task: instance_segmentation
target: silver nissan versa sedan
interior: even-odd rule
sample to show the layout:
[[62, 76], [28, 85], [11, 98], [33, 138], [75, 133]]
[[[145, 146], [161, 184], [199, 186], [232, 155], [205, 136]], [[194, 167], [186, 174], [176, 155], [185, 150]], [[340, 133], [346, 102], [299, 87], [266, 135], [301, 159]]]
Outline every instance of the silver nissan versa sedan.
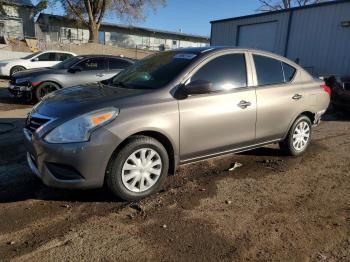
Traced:
[[326, 112], [330, 99], [330, 89], [322, 82], [312, 77], [301, 67], [285, 58], [264, 51], [219, 47], [182, 49], [158, 53], [141, 60], [107, 82], [63, 89], [47, 95], [41, 102], [36, 105], [28, 116], [24, 130], [27, 152], [27, 160], [31, 170], [49, 186], [64, 188], [98, 188], [105, 184], [119, 197], [126, 200], [136, 200], [147, 196], [158, 191], [169, 173], [173, 175], [178, 165], [185, 164], [220, 155], [244, 151], [274, 143], [279, 143], [281, 148], [291, 155], [298, 156], [305, 152], [311, 140], [312, 128], [320, 122], [320, 117]]

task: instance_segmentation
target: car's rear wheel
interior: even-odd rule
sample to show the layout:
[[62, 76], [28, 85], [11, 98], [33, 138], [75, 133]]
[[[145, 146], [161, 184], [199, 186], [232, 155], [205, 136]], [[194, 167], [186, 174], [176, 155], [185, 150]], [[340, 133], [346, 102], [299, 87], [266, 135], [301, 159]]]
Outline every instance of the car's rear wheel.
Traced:
[[296, 120], [290, 129], [288, 135], [284, 141], [280, 143], [280, 147], [288, 154], [294, 156], [298, 156], [304, 153], [307, 149], [310, 143], [311, 139], [312, 129], [312, 125], [310, 119], [306, 116], [302, 115]]
[[15, 73], [26, 70], [27, 69], [22, 66], [15, 66], [11, 68], [10, 72], [10, 76], [13, 76]]
[[107, 185], [112, 192], [124, 200], [132, 201], [141, 199], [159, 191], [167, 177], [169, 165], [169, 158], [166, 150], [160, 142], [150, 137], [142, 136], [135, 136], [129, 140], [127, 144], [111, 159], [106, 178]]
[[50, 93], [59, 89], [60, 89], [60, 86], [58, 84], [51, 82], [45, 82], [41, 84], [38, 87], [34, 88], [34, 98], [38, 101], [42, 100], [44, 96]]

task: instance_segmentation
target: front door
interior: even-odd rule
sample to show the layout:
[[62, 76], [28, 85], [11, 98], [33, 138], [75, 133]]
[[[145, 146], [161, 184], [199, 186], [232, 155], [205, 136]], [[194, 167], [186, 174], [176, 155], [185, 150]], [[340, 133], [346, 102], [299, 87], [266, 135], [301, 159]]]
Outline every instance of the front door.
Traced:
[[189, 83], [197, 80], [210, 82], [213, 84], [215, 91], [207, 94], [193, 95], [183, 100], [179, 100], [180, 120], [180, 156], [182, 161], [189, 161], [198, 159], [200, 157], [213, 155], [246, 146], [254, 142], [255, 138], [256, 108], [256, 100], [255, 89], [248, 87], [247, 70], [244, 54], [236, 53], [215, 56], [207, 62], [189, 78]]
[[[32, 59], [31, 58], [31, 63], [29, 64], [30, 68], [36, 68], [51, 67], [57, 64], [60, 61], [56, 61], [56, 53], [52, 52], [46, 52], [42, 54], [41, 54], [36, 57]], [[28, 68], [29, 70], [29, 67]]]
[[80, 84], [94, 83], [97, 82], [107, 79], [109, 77], [108, 70], [108, 66], [105, 57], [94, 57], [96, 58], [92, 58], [86, 59], [80, 62], [76, 65], [73, 67], [78, 68], [81, 70], [74, 73], [69, 73], [68, 72], [66, 85], [67, 87]]

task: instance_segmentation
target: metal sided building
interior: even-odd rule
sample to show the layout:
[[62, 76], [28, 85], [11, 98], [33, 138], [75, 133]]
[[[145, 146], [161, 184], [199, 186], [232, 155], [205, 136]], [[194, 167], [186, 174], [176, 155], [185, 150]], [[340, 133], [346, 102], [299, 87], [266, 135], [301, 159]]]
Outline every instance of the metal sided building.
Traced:
[[247, 47], [267, 50], [279, 54], [297, 62], [311, 73], [318, 76], [335, 75], [342, 75], [350, 73], [350, 0], [339, 0], [332, 2], [328, 2], [272, 12], [261, 13], [245, 16], [213, 21], [211, 23], [211, 45], [216, 45]]

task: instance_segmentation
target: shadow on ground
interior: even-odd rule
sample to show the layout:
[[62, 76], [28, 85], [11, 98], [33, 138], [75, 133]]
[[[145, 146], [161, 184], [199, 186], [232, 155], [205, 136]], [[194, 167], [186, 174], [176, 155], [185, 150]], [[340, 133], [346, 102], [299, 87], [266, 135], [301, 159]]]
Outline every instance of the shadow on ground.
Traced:
[[23, 139], [22, 131], [24, 119], [19, 118], [13, 119], [0, 119], [0, 203], [22, 201], [28, 199], [36, 199], [78, 202], [105, 202], [118, 201], [113, 195], [106, 190], [101, 189], [97, 190], [73, 190], [60, 190], [47, 187], [31, 172], [26, 163], [25, 152], [26, 152]]

